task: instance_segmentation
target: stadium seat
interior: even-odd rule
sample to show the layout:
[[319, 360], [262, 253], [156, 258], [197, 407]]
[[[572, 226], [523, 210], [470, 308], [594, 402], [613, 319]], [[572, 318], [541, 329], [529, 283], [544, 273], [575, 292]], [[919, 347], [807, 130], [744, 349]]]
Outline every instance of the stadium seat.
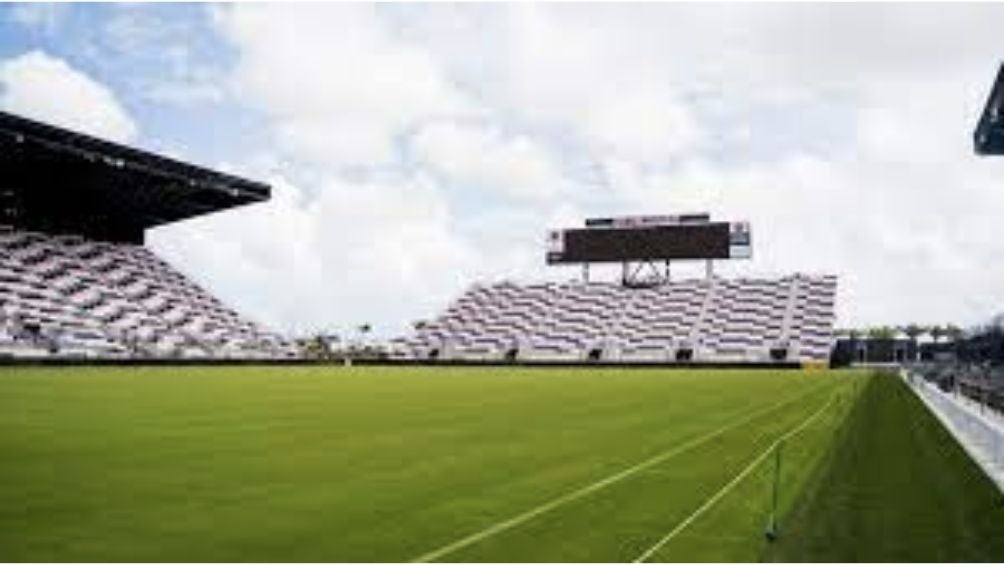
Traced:
[[[141, 245], [89, 241], [76, 236], [54, 236], [35, 232], [9, 231], [0, 232], [0, 301], [4, 314], [0, 317], [1, 345], [14, 354], [37, 355], [42, 349], [49, 354], [95, 357], [128, 355], [158, 357], [288, 356], [294, 353], [292, 346], [237, 314]], [[24, 331], [29, 320], [37, 332]]]
[[828, 360], [833, 336], [836, 277], [797, 275], [774, 279], [686, 280], [653, 287], [631, 288], [612, 283], [551, 283], [519, 285], [506, 281], [494, 285], [474, 285], [436, 319], [415, 330], [414, 334], [392, 342], [392, 356], [399, 358], [428, 358], [431, 350], [440, 358], [491, 360], [510, 358], [515, 343], [520, 359], [558, 360], [681, 361], [733, 361], [756, 362]]

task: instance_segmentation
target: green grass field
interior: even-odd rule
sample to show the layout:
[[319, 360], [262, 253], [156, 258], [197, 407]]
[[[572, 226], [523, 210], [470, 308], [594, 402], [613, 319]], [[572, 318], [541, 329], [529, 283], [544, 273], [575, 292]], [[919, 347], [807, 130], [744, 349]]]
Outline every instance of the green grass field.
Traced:
[[236, 368], [144, 368], [0, 369], [0, 561], [578, 561], [757, 560], [769, 554], [763, 533], [769, 515], [775, 444], [783, 437], [779, 506], [783, 544], [790, 514], [805, 513], [803, 500], [833, 465], [833, 449], [844, 441], [869, 375], [849, 372], [449, 368], [240, 367]]

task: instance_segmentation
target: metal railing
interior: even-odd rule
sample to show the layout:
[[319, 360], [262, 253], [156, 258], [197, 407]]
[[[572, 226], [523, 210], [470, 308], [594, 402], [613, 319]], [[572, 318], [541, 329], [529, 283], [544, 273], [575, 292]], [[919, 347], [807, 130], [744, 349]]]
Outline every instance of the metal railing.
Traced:
[[[958, 379], [932, 378], [935, 373], [914, 368], [904, 368], [901, 374], [910, 387], [956, 439], [971, 457], [997, 485], [1004, 493], [1004, 414], [995, 402], [998, 396], [987, 394], [992, 390], [986, 387], [975, 389], [971, 385], [959, 384], [967, 382]], [[974, 390], [979, 390], [981, 394], [972, 394]], [[939, 373], [946, 374], [946, 370]]]

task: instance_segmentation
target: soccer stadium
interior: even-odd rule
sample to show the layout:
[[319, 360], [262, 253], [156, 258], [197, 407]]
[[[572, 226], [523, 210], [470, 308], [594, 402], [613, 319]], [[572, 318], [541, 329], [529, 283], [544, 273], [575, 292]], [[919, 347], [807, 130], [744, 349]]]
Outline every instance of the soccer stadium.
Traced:
[[[921, 331], [846, 332], [836, 327], [841, 274], [792, 268], [781, 276], [731, 275], [758, 256], [754, 222], [695, 210], [651, 210], [648, 214], [581, 217], [577, 225], [540, 225], [540, 264], [577, 271], [575, 280], [475, 280], [431, 318], [374, 346], [343, 346], [285, 334], [239, 311], [147, 246], [147, 230], [248, 207], [270, 207], [273, 186], [15, 113], [0, 112], [0, 502], [0, 562], [1001, 562], [1004, 555], [1004, 318], [966, 332], [920, 339]], [[1004, 66], [972, 136], [978, 155], [1004, 155]]]

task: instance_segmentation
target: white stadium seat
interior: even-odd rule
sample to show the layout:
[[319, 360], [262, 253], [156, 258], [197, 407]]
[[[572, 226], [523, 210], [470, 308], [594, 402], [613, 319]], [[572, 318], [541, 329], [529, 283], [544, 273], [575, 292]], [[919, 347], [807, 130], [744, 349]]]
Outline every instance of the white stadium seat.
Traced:
[[774, 279], [719, 279], [678, 281], [650, 288], [628, 288], [614, 283], [580, 283], [519, 285], [507, 282], [487, 286], [475, 285], [435, 320], [393, 343], [393, 356], [405, 359], [461, 359], [498, 360], [515, 355], [526, 360], [691, 361], [725, 362], [827, 361], [833, 339], [836, 277], [797, 275]]
[[57, 354], [93, 357], [109, 356], [192, 357], [285, 357], [294, 353], [293, 346], [242, 317], [141, 245], [88, 241], [76, 236], [57, 236], [25, 231], [4, 231], [0, 233], [0, 353], [17, 355]]

